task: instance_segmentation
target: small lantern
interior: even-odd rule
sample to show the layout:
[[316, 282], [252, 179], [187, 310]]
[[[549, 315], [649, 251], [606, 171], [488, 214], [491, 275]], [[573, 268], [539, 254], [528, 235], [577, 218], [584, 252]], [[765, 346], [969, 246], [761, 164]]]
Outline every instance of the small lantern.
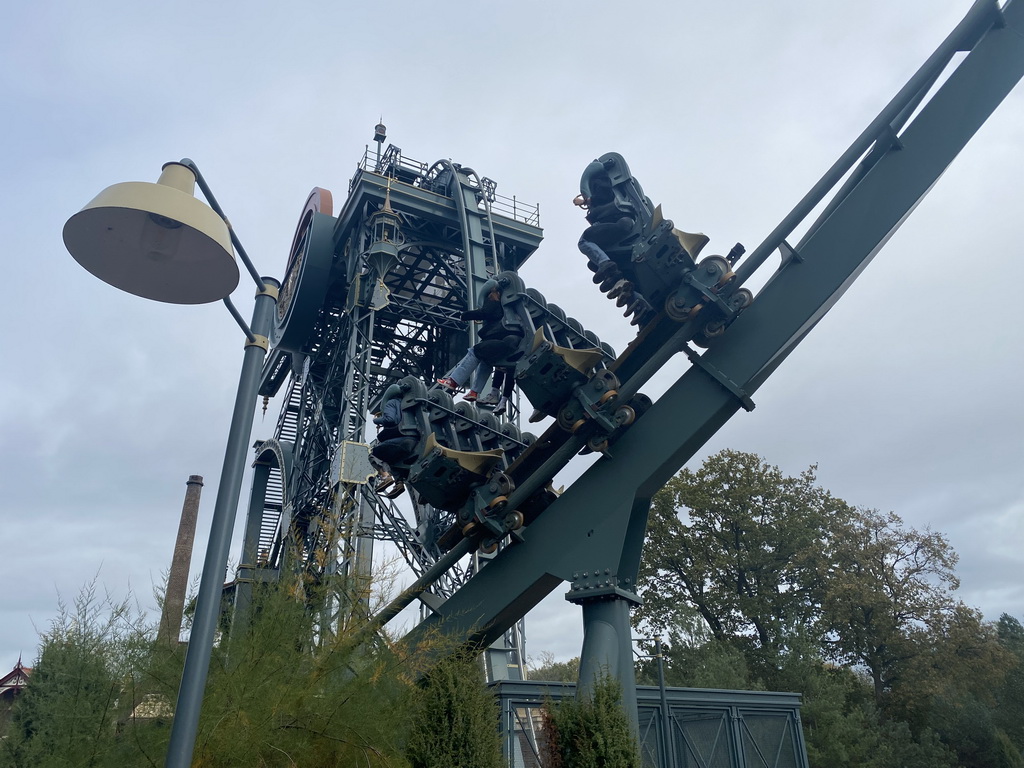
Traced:
[[383, 207], [370, 217], [370, 224], [373, 240], [366, 254], [366, 261], [378, 278], [382, 280], [398, 261], [398, 249], [404, 242], [404, 237], [401, 231], [399, 217], [390, 206], [390, 190], [387, 191]]

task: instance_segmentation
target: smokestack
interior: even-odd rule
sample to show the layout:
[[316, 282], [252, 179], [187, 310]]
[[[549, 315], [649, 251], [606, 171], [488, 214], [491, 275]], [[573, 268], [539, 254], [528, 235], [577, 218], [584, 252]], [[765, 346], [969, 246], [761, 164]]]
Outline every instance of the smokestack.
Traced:
[[173, 645], [178, 642], [183, 615], [184, 604], [188, 586], [189, 570], [195, 535], [203, 477], [196, 475], [191, 475], [188, 480], [172, 561], [167, 583], [157, 642]]

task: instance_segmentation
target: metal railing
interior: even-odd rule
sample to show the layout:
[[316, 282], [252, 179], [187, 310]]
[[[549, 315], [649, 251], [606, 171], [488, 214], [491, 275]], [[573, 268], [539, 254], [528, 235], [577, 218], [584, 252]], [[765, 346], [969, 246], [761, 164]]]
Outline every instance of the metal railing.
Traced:
[[[432, 166], [406, 157], [402, 153], [401, 149], [392, 144], [382, 153], [367, 147], [357, 166], [356, 174], [350, 182], [350, 190], [354, 184], [356, 177], [362, 172], [368, 172], [392, 178], [398, 183], [405, 183], [417, 186], [427, 175]], [[526, 203], [514, 196], [507, 196], [496, 193], [492, 183], [485, 189], [481, 189], [479, 196], [479, 208], [484, 211], [488, 204], [492, 215], [498, 216], [532, 226], [540, 227], [539, 204]]]

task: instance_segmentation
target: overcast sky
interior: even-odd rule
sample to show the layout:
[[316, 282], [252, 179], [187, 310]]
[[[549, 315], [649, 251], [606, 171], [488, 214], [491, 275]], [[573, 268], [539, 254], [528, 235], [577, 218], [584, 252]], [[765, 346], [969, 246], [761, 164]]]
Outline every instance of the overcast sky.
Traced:
[[[738, 0], [727, 3], [409, 2], [371, 3], [43, 2], [0, 8], [0, 76], [5, 110], [2, 230], [12, 320], [0, 346], [0, 458], [3, 588], [0, 599], [0, 674], [22, 655], [29, 664], [57, 606], [94, 577], [117, 597], [132, 591], [145, 608], [168, 565], [188, 475], [206, 477], [193, 572], [202, 563], [244, 339], [220, 303], [198, 307], [163, 305], [118, 292], [81, 269], [62, 246], [62, 224], [105, 186], [126, 180], [155, 181], [164, 162], [189, 157], [197, 162], [260, 271], [280, 278], [301, 206], [313, 185], [331, 189], [338, 206], [379, 117], [405, 155], [428, 163], [448, 157], [498, 181], [498, 192], [540, 204], [545, 241], [521, 275], [619, 350], [633, 333], [593, 286], [575, 245], [583, 219], [571, 203], [583, 166], [605, 151], [621, 152], [649, 195], [681, 229], [709, 234], [707, 253], [725, 253], [737, 240], [752, 251], [846, 148], [968, 11], [969, 0], [862, 0], [856, 3]], [[1024, 332], [1021, 179], [1024, 174], [1024, 91], [1016, 90], [1005, 102], [840, 303], [756, 395], [757, 410], [737, 415], [693, 461], [725, 447], [758, 453], [792, 475], [816, 463], [821, 484], [854, 505], [895, 511], [914, 527], [942, 530], [960, 555], [961, 597], [994, 620], [1004, 611], [1024, 618], [1021, 542], [1024, 531], [1024, 406], [1020, 392]], [[566, 658], [579, 654], [580, 612], [557, 592], [528, 617], [528, 652]], [[248, 317], [254, 292], [244, 280], [233, 300]], [[271, 437], [275, 420], [257, 415], [253, 439]], [[686, 369], [679, 359], [668, 365], [654, 391]]]

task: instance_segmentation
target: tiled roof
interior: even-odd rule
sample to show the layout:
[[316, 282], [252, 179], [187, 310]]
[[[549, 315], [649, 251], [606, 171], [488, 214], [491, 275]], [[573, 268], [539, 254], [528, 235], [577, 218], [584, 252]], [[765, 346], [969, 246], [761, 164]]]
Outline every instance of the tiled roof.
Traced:
[[28, 678], [31, 673], [32, 669], [24, 666], [20, 658], [11, 672], [0, 678], [0, 694], [12, 689], [22, 689], [27, 684]]

